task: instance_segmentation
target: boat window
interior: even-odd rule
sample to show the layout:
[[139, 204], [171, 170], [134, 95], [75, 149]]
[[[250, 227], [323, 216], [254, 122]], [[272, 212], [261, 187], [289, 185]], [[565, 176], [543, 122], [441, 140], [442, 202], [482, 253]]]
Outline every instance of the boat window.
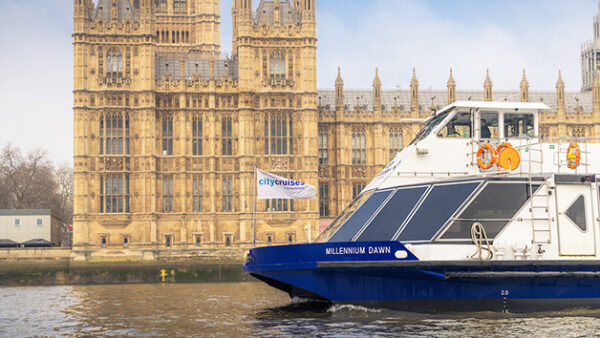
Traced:
[[438, 136], [442, 137], [453, 138], [470, 138], [472, 134], [471, 133], [471, 112], [457, 112], [455, 116], [438, 132]]
[[337, 242], [350, 241], [355, 235], [371, 217], [393, 191], [391, 189], [386, 191], [378, 192], [374, 193], [358, 208], [329, 240], [328, 242]]
[[535, 136], [534, 123], [534, 114], [524, 114], [504, 113], [504, 119], [505, 137], [531, 137]]
[[499, 138], [498, 119], [498, 112], [480, 112], [480, 138], [482, 139]]
[[395, 193], [363, 232], [356, 240], [363, 241], [390, 240], [415, 206], [428, 187], [426, 186], [417, 188], [399, 189]]
[[433, 187], [407, 225], [401, 231], [397, 239], [401, 241], [430, 241], [446, 223], [448, 220], [467, 199], [473, 192], [479, 186], [480, 182], [471, 182], [467, 183], [438, 185]]
[[578, 226], [584, 233], [587, 229], [585, 210], [584, 196], [580, 195], [573, 203], [569, 208], [566, 213], [569, 219]]
[[[452, 239], [471, 240], [471, 227], [474, 222], [480, 222], [484, 227], [488, 238], [493, 239], [516, 214], [529, 199], [530, 193], [528, 185], [523, 183], [489, 183], [485, 187], [472, 201], [469, 206], [465, 208], [448, 229], [441, 237], [441, 239]], [[535, 192], [541, 186], [539, 185], [532, 185], [532, 191]]]
[[330, 238], [332, 234], [336, 232], [339, 228], [368, 198], [372, 195], [373, 191], [360, 195], [351, 202], [327, 227], [315, 240], [315, 242], [325, 242]]
[[429, 121], [426, 126], [422, 128], [412, 141], [411, 141], [409, 145], [411, 145], [423, 139], [429, 135], [434, 128], [444, 120], [444, 118], [448, 116], [448, 113], [443, 113]]

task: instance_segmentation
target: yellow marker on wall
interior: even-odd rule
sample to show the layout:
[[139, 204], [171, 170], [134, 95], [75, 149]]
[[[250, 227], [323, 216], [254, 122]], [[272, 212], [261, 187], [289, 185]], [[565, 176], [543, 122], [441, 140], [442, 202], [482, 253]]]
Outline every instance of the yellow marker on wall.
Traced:
[[167, 275], [166, 271], [165, 269], [161, 269], [160, 272], [160, 277], [162, 277], [162, 281], [163, 283], [165, 282], [165, 278]]

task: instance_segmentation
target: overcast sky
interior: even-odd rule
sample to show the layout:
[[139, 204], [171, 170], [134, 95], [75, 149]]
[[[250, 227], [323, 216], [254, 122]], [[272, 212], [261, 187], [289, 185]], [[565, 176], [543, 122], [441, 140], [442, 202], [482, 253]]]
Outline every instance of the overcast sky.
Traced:
[[[458, 89], [481, 89], [487, 67], [495, 89], [517, 89], [525, 66], [531, 90], [554, 90], [559, 64], [569, 92], [580, 89], [580, 45], [593, 37], [592, 22], [598, 11], [598, 2], [594, 0], [568, 0], [492, 1], [470, 0], [451, 1], [439, 0], [317, 0], [318, 88], [332, 88], [339, 64], [346, 88], [371, 88], [374, 70], [378, 65], [383, 87], [408, 89], [413, 65], [422, 88], [445, 89], [448, 71], [452, 67]], [[0, 0], [0, 148], [10, 142], [26, 151], [39, 147], [47, 150], [54, 163], [72, 162], [72, 0]], [[222, 52], [231, 53], [231, 0], [221, 2], [222, 26]]]

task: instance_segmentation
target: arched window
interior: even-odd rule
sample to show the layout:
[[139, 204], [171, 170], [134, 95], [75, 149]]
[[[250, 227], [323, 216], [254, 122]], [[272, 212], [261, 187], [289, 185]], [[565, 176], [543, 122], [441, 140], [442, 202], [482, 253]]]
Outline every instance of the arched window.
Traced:
[[366, 152], [365, 131], [362, 129], [356, 128], [352, 128], [352, 164], [366, 164]]
[[129, 237], [124, 237], [123, 240], [123, 247], [126, 248], [128, 247], [128, 241], [129, 243], [128, 238]]
[[293, 154], [293, 147], [292, 140], [293, 142], [292, 120], [291, 115], [284, 113], [272, 113], [270, 114], [266, 114], [265, 119], [265, 154], [280, 155]]
[[398, 128], [392, 128], [391, 130], [390, 128], [389, 138], [389, 142], [390, 160], [394, 159], [394, 158], [398, 152], [402, 149], [403, 145], [402, 140], [402, 133], [400, 129]]
[[116, 113], [112, 114], [108, 114], [100, 116], [100, 133], [99, 137], [100, 145], [100, 155], [128, 155], [130, 150], [129, 147], [130, 140], [129, 139], [130, 134], [129, 127], [129, 118], [127, 113], [121, 114]]
[[106, 71], [108, 79], [114, 79], [122, 77], [123, 67], [123, 63], [122, 56], [118, 49], [112, 48], [107, 51], [106, 60]]
[[328, 164], [328, 133], [326, 129], [321, 129], [323, 130], [319, 130], [318, 143], [318, 150], [319, 164]]
[[285, 79], [285, 56], [278, 52], [275, 53], [270, 56], [270, 79], [279, 81]]
[[174, 11], [185, 11], [186, 9], [186, 0], [174, 0], [173, 4], [174, 8]]

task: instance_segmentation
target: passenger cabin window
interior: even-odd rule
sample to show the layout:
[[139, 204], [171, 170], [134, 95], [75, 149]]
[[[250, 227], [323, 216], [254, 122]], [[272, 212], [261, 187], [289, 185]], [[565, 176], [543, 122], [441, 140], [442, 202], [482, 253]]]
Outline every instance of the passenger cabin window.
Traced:
[[580, 195], [573, 203], [569, 208], [566, 213], [569, 219], [576, 225], [584, 232], [587, 231], [586, 217], [584, 197], [583, 195]]
[[498, 120], [498, 112], [480, 112], [480, 139], [484, 139], [497, 138], [499, 137]]
[[419, 131], [419, 132], [415, 137], [410, 143], [409, 145], [413, 145], [412, 144], [422, 140], [430, 134], [433, 129], [445, 119], [448, 115], [448, 113], [444, 113], [439, 115], [435, 117], [427, 123], [425, 127]]
[[520, 114], [506, 113], [504, 116], [504, 127], [505, 137], [522, 137], [526, 138], [535, 136], [534, 123], [534, 118], [533, 114]]
[[[454, 240], [471, 241], [471, 227], [474, 222], [480, 222], [484, 225], [488, 239], [494, 239], [515, 216], [517, 213], [530, 198], [530, 191], [528, 185], [523, 183], [488, 183], [481, 191], [477, 197], [472, 199], [470, 203], [459, 215], [455, 217], [453, 222], [439, 239]], [[535, 184], [531, 187], [534, 194], [541, 185]]]
[[455, 116], [438, 132], [438, 136], [448, 138], [471, 138], [472, 134], [471, 129], [471, 112], [457, 112]]

